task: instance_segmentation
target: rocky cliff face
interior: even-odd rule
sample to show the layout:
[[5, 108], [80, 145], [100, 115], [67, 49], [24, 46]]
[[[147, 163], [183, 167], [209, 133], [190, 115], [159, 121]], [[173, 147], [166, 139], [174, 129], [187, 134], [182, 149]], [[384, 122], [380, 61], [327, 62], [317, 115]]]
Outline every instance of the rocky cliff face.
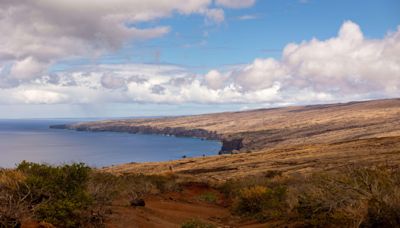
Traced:
[[241, 138], [235, 138], [231, 139], [222, 139], [222, 147], [219, 153], [220, 154], [229, 154], [238, 151], [243, 148], [243, 139]]

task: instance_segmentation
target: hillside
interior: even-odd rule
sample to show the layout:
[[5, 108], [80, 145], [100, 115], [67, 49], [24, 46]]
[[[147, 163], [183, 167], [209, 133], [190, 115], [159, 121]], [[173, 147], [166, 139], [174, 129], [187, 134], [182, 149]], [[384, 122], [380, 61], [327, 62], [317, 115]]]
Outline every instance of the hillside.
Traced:
[[[230, 155], [213, 156], [204, 158], [190, 158], [169, 162], [159, 162], [135, 164], [127, 164], [106, 168], [112, 172], [134, 172], [155, 173], [172, 172], [192, 175], [220, 180], [228, 178], [276, 170], [287, 172], [307, 171], [325, 169], [330, 169], [348, 164], [371, 164], [384, 163], [396, 165], [400, 164], [400, 99], [387, 99], [370, 101], [323, 105], [299, 106], [238, 112], [230, 112], [213, 114], [164, 118], [116, 120], [81, 123], [69, 126], [55, 126], [78, 130], [99, 131], [121, 131], [135, 133], [151, 133], [219, 139], [223, 142], [222, 153]], [[240, 153], [235, 156], [231, 153]]]
[[0, 200], [0, 226], [13, 227], [19, 224], [23, 227], [61, 227], [68, 221], [74, 227], [249, 227], [398, 227], [400, 223], [400, 99], [391, 99], [352, 103], [255, 110], [251, 111], [154, 119], [115, 120], [53, 126], [84, 131], [120, 131], [134, 133], [151, 133], [219, 139], [223, 142], [222, 154], [208, 157], [190, 158], [164, 162], [130, 163], [99, 169], [93, 169], [83, 164], [55, 166], [23, 162], [14, 170], [0, 170]]

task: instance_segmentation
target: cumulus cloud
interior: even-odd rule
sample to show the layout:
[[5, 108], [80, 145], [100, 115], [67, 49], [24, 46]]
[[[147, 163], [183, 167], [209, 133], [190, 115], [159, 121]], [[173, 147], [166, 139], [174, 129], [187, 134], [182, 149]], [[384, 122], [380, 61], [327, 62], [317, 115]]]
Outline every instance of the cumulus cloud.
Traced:
[[15, 62], [11, 69], [10, 74], [13, 77], [20, 80], [30, 79], [36, 77], [36, 76], [41, 74], [47, 68], [46, 64], [42, 63], [41, 63], [32, 57], [28, 57], [26, 58]]
[[215, 90], [223, 88], [226, 84], [227, 79], [228, 80], [227, 76], [221, 74], [221, 73], [216, 70], [210, 70], [204, 77], [205, 81], [208, 87]]
[[248, 14], [249, 15], [242, 15], [236, 18], [239, 20], [254, 20], [260, 18], [256, 15], [252, 15]]
[[239, 8], [245, 8], [253, 6], [256, 2], [256, 0], [216, 0], [216, 5], [232, 8], [238, 9]]
[[171, 28], [167, 26], [148, 25], [148, 27], [138, 26], [139, 23], [152, 21], [180, 14], [184, 15], [197, 14], [204, 15], [207, 22], [221, 23], [224, 19], [224, 10], [212, 8], [213, 0], [150, 0], [142, 1], [120, 0], [104, 0], [100, 2], [96, 0], [61, 0], [57, 1], [49, 0], [24, 0], [14, 1], [6, 0], [0, 2], [0, 30], [3, 34], [0, 38], [0, 65], [11, 65], [11, 71], [9, 77], [21, 81], [43, 76], [47, 67], [59, 60], [78, 57], [92, 58], [120, 48], [128, 42], [157, 38], [170, 32]]
[[290, 69], [293, 80], [288, 81], [287, 85], [302, 88], [310, 88], [314, 91], [322, 91], [336, 94], [369, 93], [372, 91], [395, 95], [399, 93], [400, 87], [400, 31], [389, 34], [384, 38], [380, 40], [375, 40], [365, 39], [358, 25], [350, 21], [346, 21], [342, 26], [337, 37], [322, 41], [316, 39], [298, 44], [291, 44], [287, 45], [283, 52], [283, 58], [282, 62]]
[[202, 11], [206, 17], [206, 23], [210, 24], [213, 23], [219, 24], [223, 22], [225, 20], [224, 11], [221, 9], [207, 9], [203, 11]]
[[[297, 101], [299, 94], [307, 100], [319, 100], [324, 101], [328, 100], [357, 99], [376, 97], [391, 97], [400, 95], [400, 30], [390, 33], [381, 40], [365, 39], [359, 25], [347, 20], [341, 27], [337, 37], [322, 41], [315, 39], [298, 44], [294, 43], [288, 45], [284, 48], [281, 61], [270, 58], [266, 59], [256, 59], [253, 63], [243, 67], [238, 70], [230, 72], [229, 78], [234, 79], [234, 85], [241, 89], [245, 92], [264, 89], [279, 85], [279, 92], [285, 100]], [[217, 75], [218, 71], [212, 74]]]
[[14, 94], [14, 98], [21, 103], [30, 104], [57, 104], [62, 103], [66, 101], [68, 97], [67, 95], [52, 91], [41, 90], [33, 89], [29, 89], [31, 90], [26, 90], [18, 91]]
[[268, 59], [256, 59], [253, 63], [248, 65], [237, 71], [232, 72], [231, 75], [235, 80], [235, 84], [243, 90], [246, 91], [258, 90], [272, 87], [276, 83], [284, 81], [287, 76], [288, 78], [288, 70], [285, 65], [280, 62], [270, 58]]
[[[289, 104], [340, 101], [400, 96], [400, 28], [396, 31], [388, 34], [381, 39], [369, 39], [365, 38], [359, 26], [351, 21], [346, 21], [341, 27], [337, 36], [326, 40], [313, 39], [299, 43], [291, 43], [284, 48], [281, 59], [268, 58], [264, 59], [256, 59], [251, 63], [234, 67], [229, 70], [222, 70], [214, 69], [204, 74], [196, 74], [185, 68], [172, 65], [126, 64], [85, 66], [71, 71], [60, 72], [33, 79], [19, 87], [0, 89], [0, 103], [12, 102], [17, 103], [70, 103], [74, 104], [97, 103], [152, 103], [175, 104], [190, 103], [213, 104], [241, 103], [246, 104]], [[41, 67], [35, 67], [35, 60], [31, 59], [26, 63], [32, 70], [27, 70], [27, 76], [31, 72], [40, 71]]]
[[105, 75], [101, 77], [101, 83], [103, 87], [110, 89], [115, 89], [122, 88], [125, 84], [126, 83], [124, 78], [116, 76], [109, 75]]

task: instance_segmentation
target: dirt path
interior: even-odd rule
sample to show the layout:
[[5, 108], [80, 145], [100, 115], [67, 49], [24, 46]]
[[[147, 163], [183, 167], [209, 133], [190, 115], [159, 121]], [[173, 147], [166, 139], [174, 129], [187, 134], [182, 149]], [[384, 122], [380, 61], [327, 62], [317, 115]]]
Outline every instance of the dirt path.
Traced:
[[[174, 192], [161, 195], [145, 197], [146, 207], [131, 207], [126, 200], [120, 199], [114, 202], [112, 209], [113, 213], [108, 220], [107, 227], [123, 228], [130, 227], [143, 227], [148, 228], [155, 227], [159, 228], [180, 227], [185, 222], [191, 219], [196, 219], [206, 223], [213, 224], [219, 227], [265, 227], [265, 225], [259, 224], [253, 221], [242, 221], [238, 218], [231, 215], [229, 209], [225, 206], [227, 203], [222, 194], [214, 189], [204, 186], [186, 186], [182, 192]], [[211, 202], [207, 202], [207, 196]]]

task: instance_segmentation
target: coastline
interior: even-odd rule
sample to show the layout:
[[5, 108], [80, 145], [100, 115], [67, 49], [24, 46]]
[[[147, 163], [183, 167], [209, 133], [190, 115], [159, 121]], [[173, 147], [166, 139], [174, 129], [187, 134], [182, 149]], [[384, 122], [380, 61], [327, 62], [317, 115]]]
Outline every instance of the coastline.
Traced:
[[140, 119], [132, 119], [86, 122], [68, 125], [57, 125], [51, 127], [83, 131], [106, 131], [151, 134], [173, 135], [179, 137], [195, 137], [222, 141], [220, 156], [181, 159], [167, 162], [126, 163], [103, 169], [110, 172], [121, 173], [151, 173], [155, 174], [171, 172], [205, 177], [217, 179], [227, 179], [244, 175], [252, 175], [271, 171], [294, 172], [306, 172], [329, 169], [354, 164], [374, 165], [379, 164], [398, 164], [400, 160], [400, 99], [387, 99], [370, 101], [308, 106], [296, 106], [281, 108], [267, 109], [177, 117]]
[[121, 132], [135, 134], [150, 134], [170, 136], [181, 137], [185, 137], [198, 138], [206, 140], [215, 140], [221, 142], [221, 148], [218, 154], [229, 154], [240, 150], [243, 146], [242, 141], [243, 139], [238, 138], [234, 138], [230, 139], [223, 136], [215, 131], [209, 131], [202, 129], [190, 129], [182, 127], [172, 127], [158, 128], [150, 126], [142, 125], [133, 126], [131, 125], [127, 126], [119, 125], [97, 125], [98, 122], [85, 122], [86, 123], [52, 125], [48, 127], [52, 129], [63, 129], [80, 131], [99, 132]]

